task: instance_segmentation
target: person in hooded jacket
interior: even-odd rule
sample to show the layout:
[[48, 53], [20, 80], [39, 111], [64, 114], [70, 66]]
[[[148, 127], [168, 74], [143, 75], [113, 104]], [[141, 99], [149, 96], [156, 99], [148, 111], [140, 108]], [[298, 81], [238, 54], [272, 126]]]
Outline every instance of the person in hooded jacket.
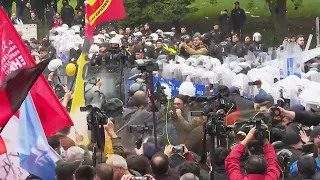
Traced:
[[68, 4], [70, 3], [66, 0], [65, 0], [62, 2], [63, 6], [61, 9], [61, 17], [64, 23], [68, 25], [69, 27], [71, 26], [74, 19], [75, 14], [74, 11], [73, 7]]
[[228, 11], [226, 10], [222, 11], [221, 12], [221, 13], [219, 17], [218, 21], [220, 25], [221, 32], [225, 35], [227, 35], [231, 34], [232, 30], [232, 21], [229, 15], [228, 16]]

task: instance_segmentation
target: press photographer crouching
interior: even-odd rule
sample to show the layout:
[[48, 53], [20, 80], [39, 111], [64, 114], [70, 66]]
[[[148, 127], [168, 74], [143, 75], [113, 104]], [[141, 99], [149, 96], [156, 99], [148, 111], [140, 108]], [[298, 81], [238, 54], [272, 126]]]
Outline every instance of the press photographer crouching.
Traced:
[[281, 173], [281, 169], [278, 163], [277, 156], [275, 151], [273, 147], [269, 142], [268, 137], [264, 137], [263, 142], [264, 156], [254, 155], [249, 156], [248, 160], [245, 166], [245, 168], [247, 175], [243, 177], [240, 165], [240, 160], [245, 151], [246, 146], [251, 142], [254, 141], [256, 136], [258, 132], [256, 128], [252, 128], [243, 141], [232, 149], [229, 155], [226, 159], [225, 164], [226, 171], [228, 176], [231, 180], [235, 179], [239, 180], [246, 179], [251, 180], [249, 179], [256, 180], [261, 179], [272, 180], [276, 180], [280, 178]]

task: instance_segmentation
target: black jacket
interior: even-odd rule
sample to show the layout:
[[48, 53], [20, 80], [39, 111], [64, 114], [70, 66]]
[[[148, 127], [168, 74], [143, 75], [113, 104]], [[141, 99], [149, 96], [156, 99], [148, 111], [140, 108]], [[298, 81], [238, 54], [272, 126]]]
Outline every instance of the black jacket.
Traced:
[[234, 44], [231, 50], [231, 54], [239, 57], [244, 57], [246, 55], [246, 51], [244, 45], [242, 43], [238, 42]]
[[221, 51], [223, 56], [228, 56], [231, 52], [232, 47], [232, 43], [228, 41], [224, 41], [220, 43], [219, 46], [219, 47]]
[[227, 35], [231, 34], [232, 28], [232, 21], [228, 14], [222, 14], [224, 15], [220, 15], [218, 20], [220, 25], [220, 28], [223, 34]]
[[72, 26], [71, 25], [74, 19], [75, 14], [74, 11], [73, 7], [69, 6], [71, 5], [65, 5], [67, 6], [63, 6], [61, 9], [61, 17], [64, 23], [68, 25], [68, 26]]
[[210, 32], [210, 40], [212, 40], [216, 43], [220, 43], [222, 40], [222, 33], [218, 30], [219, 31], [214, 30]]
[[227, 178], [225, 167], [221, 166], [223, 167], [215, 167], [214, 172], [214, 176], [216, 180], [228, 180], [228, 176]]
[[84, 27], [85, 23], [85, 18], [82, 16], [75, 16], [74, 20], [73, 21], [72, 25], [81, 25], [81, 27]]
[[240, 8], [236, 9], [235, 7], [231, 12], [231, 16], [232, 22], [234, 27], [241, 28], [244, 24], [246, 20], [246, 15], [244, 10]]
[[31, 12], [30, 14], [31, 9], [29, 9], [26, 7], [25, 7], [21, 18], [24, 24], [27, 24], [29, 20], [30, 18], [31, 20]]
[[250, 45], [249, 49], [252, 53], [253, 52], [256, 56], [260, 54], [259, 53], [263, 52], [267, 52], [268, 50], [268, 48], [263, 43], [259, 42], [254, 42]]
[[167, 173], [163, 175], [155, 176], [157, 175], [152, 176], [157, 180], [179, 180], [180, 178], [179, 174], [174, 170], [173, 169], [169, 169], [168, 173]]
[[295, 117], [294, 121], [295, 121], [307, 126], [316, 126], [320, 124], [320, 115], [311, 113], [309, 112], [295, 112]]

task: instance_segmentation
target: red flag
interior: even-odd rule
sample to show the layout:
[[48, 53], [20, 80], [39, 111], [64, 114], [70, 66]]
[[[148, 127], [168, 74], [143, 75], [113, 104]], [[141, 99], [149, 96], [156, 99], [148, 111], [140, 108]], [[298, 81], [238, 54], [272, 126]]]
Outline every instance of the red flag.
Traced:
[[0, 155], [1, 155], [7, 152], [6, 146], [4, 141], [2, 137], [0, 135]]
[[[2, 8], [0, 6], [0, 39], [2, 47], [0, 50], [0, 65], [1, 69], [0, 74], [0, 87], [3, 82], [2, 82], [6, 77], [11, 72], [21, 68], [25, 68], [34, 66], [36, 64], [27, 49], [16, 30], [12, 24], [10, 20]], [[72, 126], [73, 123], [66, 110], [61, 104], [54, 93], [52, 89], [43, 75], [41, 75], [32, 88], [30, 92], [33, 99], [46, 136], [52, 136], [56, 132], [61, 129], [68, 126]], [[23, 88], [22, 86], [19, 88]]]
[[124, 6], [122, 0], [88, 0], [88, 2], [86, 6], [86, 37], [93, 39], [93, 31], [96, 25], [106, 22], [114, 20], [122, 19], [126, 17]]
[[33, 67], [25, 68], [21, 68], [14, 71], [8, 75], [2, 83], [2, 87], [0, 89], [0, 109], [3, 111], [0, 114], [0, 127], [3, 127], [20, 107], [22, 103], [26, 97], [29, 91], [43, 71], [49, 63], [51, 59], [48, 59], [40, 63]]

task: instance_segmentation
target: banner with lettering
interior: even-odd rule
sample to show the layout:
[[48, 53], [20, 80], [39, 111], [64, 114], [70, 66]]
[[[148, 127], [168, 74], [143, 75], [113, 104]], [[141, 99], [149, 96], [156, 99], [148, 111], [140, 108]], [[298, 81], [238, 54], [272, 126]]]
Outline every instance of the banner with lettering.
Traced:
[[126, 17], [125, 9], [124, 8], [123, 1], [121, 0], [88, 0], [88, 2], [86, 6], [86, 29], [85, 27], [86, 33], [86, 37], [93, 39], [93, 31], [96, 25], [97, 25], [104, 22], [108, 22], [114, 20], [122, 19]]
[[[172, 97], [177, 95], [178, 93], [179, 95], [179, 88], [182, 83], [182, 82], [174, 80], [171, 80], [163, 78], [160, 79], [156, 77], [154, 77], [153, 81], [154, 85], [154, 89], [156, 89], [156, 84], [158, 81], [162, 84], [164, 84], [168, 85], [171, 91], [171, 93]], [[195, 84], [196, 92], [196, 96], [205, 96], [206, 90], [206, 86], [201, 84]], [[127, 85], [128, 89], [134, 83], [133, 79], [132, 81], [127, 81]]]
[[[1, 69], [0, 74], [0, 86], [2, 86], [3, 81], [6, 76], [10, 73], [18, 69], [31, 67], [36, 65], [35, 61], [32, 57], [30, 53], [5, 12], [0, 5], [0, 39], [1, 43], [0, 56], [0, 65]], [[46, 136], [51, 136], [57, 132], [65, 127], [73, 125], [72, 121], [68, 114], [66, 110], [61, 104], [57, 98], [51, 87], [48, 83], [47, 79], [42, 75], [41, 75], [30, 90], [33, 99], [44, 130]]]
[[19, 155], [17, 151], [19, 127], [19, 119], [14, 116], [13, 116], [8, 123], [1, 134], [5, 142], [7, 149], [7, 153], [0, 156], [0, 179], [7, 180], [26, 179], [29, 174], [29, 173], [22, 168], [21, 169], [20, 164]]

